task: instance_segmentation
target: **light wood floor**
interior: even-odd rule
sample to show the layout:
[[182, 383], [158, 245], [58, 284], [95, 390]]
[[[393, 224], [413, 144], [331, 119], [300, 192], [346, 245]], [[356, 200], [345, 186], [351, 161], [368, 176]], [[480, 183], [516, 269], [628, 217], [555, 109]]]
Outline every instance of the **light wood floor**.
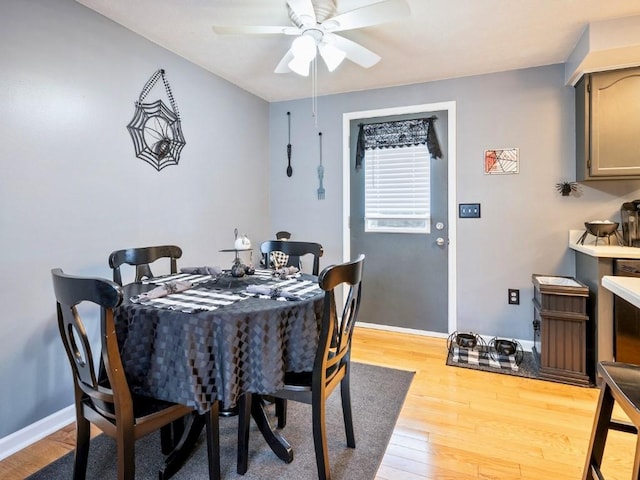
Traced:
[[[375, 480], [408, 480], [419, 479], [448, 480], [487, 479], [565, 480], [580, 479], [598, 394], [598, 389], [580, 387], [446, 366], [446, 341], [441, 339], [359, 328], [355, 333], [352, 357], [355, 361], [414, 371], [416, 374]], [[0, 478], [8, 480], [22, 479], [74, 448], [74, 434], [72, 425], [0, 462]], [[605, 454], [604, 470], [607, 480], [629, 480], [636, 436], [611, 431]]]

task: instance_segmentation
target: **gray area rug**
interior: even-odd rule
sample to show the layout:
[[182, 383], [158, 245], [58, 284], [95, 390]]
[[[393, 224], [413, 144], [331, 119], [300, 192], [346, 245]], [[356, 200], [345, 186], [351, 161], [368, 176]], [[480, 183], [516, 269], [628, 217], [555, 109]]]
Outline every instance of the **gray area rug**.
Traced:
[[[413, 377], [414, 373], [352, 362], [351, 387], [356, 449], [347, 448], [338, 388], [329, 398], [326, 411], [328, 444], [332, 475], [335, 480], [374, 479]], [[289, 465], [278, 459], [268, 446], [253, 422], [250, 437], [249, 469], [243, 477], [236, 472], [237, 417], [220, 418], [221, 453], [221, 470], [223, 479], [266, 480], [304, 480], [317, 478], [312, 433], [310, 406], [290, 401], [288, 409], [287, 426], [281, 431], [294, 450], [294, 460]], [[91, 441], [87, 478], [93, 480], [111, 480], [117, 478], [115, 441], [105, 435], [100, 435]], [[160, 450], [159, 434], [154, 433], [136, 442], [136, 479], [157, 479], [158, 469], [163, 460]], [[203, 431], [195, 453], [172, 479], [179, 480], [202, 480], [208, 478], [206, 445]], [[72, 478], [73, 466], [73, 453], [69, 453], [31, 476], [27, 480], [66, 480]], [[270, 418], [275, 421], [272, 409]]]

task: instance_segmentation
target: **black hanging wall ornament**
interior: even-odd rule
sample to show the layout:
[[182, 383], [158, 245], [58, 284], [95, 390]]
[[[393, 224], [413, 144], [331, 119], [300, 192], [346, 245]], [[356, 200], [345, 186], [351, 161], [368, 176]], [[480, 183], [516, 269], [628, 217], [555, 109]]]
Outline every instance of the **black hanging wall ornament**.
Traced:
[[[139, 98], [135, 103], [135, 112], [133, 118], [127, 127], [134, 144], [136, 156], [151, 165], [159, 171], [167, 166], [178, 164], [181, 151], [186, 143], [181, 128], [179, 112], [163, 69], [160, 69], [153, 74], [142, 90]], [[160, 100], [150, 103], [144, 103], [144, 99], [160, 78], [162, 78], [171, 107], [170, 109]]]
[[577, 183], [575, 182], [562, 182], [556, 184], [556, 188], [558, 192], [560, 192], [562, 196], [568, 196], [573, 192], [577, 192], [579, 191], [579, 187]]
[[288, 143], [286, 148], [287, 152], [288, 164], [286, 171], [287, 176], [291, 178], [293, 171], [291, 165], [291, 156], [292, 152], [291, 137], [291, 121], [290, 112], [287, 112], [288, 122]]
[[317, 190], [317, 194], [318, 200], [325, 200], [325, 190], [323, 186], [324, 168], [322, 161], [322, 132], [319, 132], [319, 165], [317, 168], [317, 173], [319, 181], [319, 186]]

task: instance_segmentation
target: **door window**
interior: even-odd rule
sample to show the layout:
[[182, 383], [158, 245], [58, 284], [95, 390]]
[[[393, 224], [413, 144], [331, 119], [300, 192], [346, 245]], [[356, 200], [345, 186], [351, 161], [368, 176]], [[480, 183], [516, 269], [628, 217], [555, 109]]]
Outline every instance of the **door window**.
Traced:
[[365, 175], [365, 232], [422, 233], [430, 233], [430, 218], [431, 214], [430, 197], [430, 152], [425, 144], [385, 148], [367, 149], [364, 157]]

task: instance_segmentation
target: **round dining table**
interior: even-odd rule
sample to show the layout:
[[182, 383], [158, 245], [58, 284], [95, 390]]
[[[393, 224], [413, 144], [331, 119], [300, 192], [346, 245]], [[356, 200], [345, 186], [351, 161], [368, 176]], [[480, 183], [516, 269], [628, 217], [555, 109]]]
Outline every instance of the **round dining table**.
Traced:
[[[271, 428], [262, 407], [261, 395], [267, 395], [283, 387], [285, 371], [310, 371], [313, 367], [323, 307], [324, 292], [317, 286], [317, 277], [303, 274], [287, 279], [274, 278], [271, 271], [256, 270], [256, 274], [237, 278], [224, 271], [221, 275], [195, 276], [193, 287], [186, 291], [173, 293], [154, 300], [141, 300], [148, 292], [168, 283], [171, 277], [178, 281], [186, 277], [179, 274], [124, 286], [124, 300], [114, 313], [122, 361], [131, 388], [135, 393], [189, 406], [201, 413], [206, 412], [214, 401], [218, 400], [223, 410], [236, 406], [243, 395], [250, 394], [255, 400], [249, 402], [251, 414], [274, 452], [284, 461], [290, 462], [294, 455], [285, 439]], [[251, 286], [265, 288], [273, 294], [269, 295], [251, 293]], [[209, 298], [222, 299], [221, 303], [202, 303], [201, 298]]]

